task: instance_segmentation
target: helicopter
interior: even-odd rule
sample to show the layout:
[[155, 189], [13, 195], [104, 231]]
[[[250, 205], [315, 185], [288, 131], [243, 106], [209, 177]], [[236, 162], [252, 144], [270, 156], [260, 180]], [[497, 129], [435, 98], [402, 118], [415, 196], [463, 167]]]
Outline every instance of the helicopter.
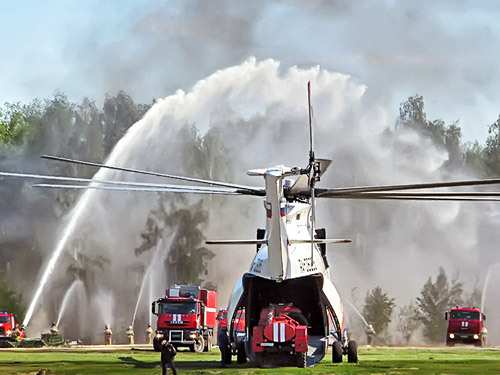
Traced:
[[[332, 361], [339, 363], [345, 354], [349, 362], [358, 362], [357, 343], [351, 339], [344, 323], [344, 312], [339, 293], [330, 279], [330, 269], [326, 254], [326, 244], [350, 243], [350, 239], [327, 239], [325, 228], [316, 228], [316, 200], [322, 198], [337, 199], [471, 201], [500, 201], [500, 192], [418, 192], [423, 189], [500, 184], [500, 179], [457, 181], [398, 185], [356, 186], [352, 187], [320, 188], [316, 186], [330, 164], [331, 160], [316, 158], [314, 149], [310, 82], [308, 84], [309, 136], [309, 161], [305, 167], [290, 167], [282, 165], [248, 171], [248, 175], [264, 178], [264, 186], [253, 186], [146, 171], [48, 155], [42, 155], [45, 159], [161, 177], [192, 183], [197, 185], [183, 185], [116, 181], [4, 172], [0, 172], [0, 176], [37, 179], [47, 181], [33, 186], [51, 188], [88, 189], [255, 196], [263, 199], [266, 227], [258, 230], [255, 239], [208, 240], [208, 245], [255, 245], [257, 250], [248, 271], [242, 275], [236, 284], [230, 297], [228, 307], [230, 350], [237, 355], [238, 362], [245, 362], [247, 358], [259, 365], [282, 365], [295, 364], [301, 367], [310, 366], [324, 358], [328, 348], [332, 347]], [[236, 335], [234, 321], [245, 311], [245, 335]]]

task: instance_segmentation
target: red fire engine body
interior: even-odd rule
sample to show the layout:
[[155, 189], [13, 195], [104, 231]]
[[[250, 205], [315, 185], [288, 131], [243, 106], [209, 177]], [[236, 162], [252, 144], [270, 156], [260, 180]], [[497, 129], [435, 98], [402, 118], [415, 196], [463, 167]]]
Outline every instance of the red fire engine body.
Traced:
[[7, 340], [21, 340], [24, 336], [24, 332], [19, 326], [15, 318], [15, 317], [12, 313], [4, 312], [0, 312], [0, 339]]
[[291, 304], [285, 305], [278, 305], [273, 304], [261, 310], [259, 324], [253, 327], [253, 332], [252, 349], [255, 354], [256, 363], [259, 365], [265, 361], [268, 362], [275, 355], [290, 354], [290, 362], [302, 367], [306, 367], [308, 344], [307, 322], [300, 309]]
[[484, 326], [485, 316], [478, 308], [472, 308], [456, 307], [458, 308], [453, 308], [448, 312], [445, 313], [445, 317], [448, 321], [448, 325], [446, 341], [447, 346], [452, 346], [456, 343], [463, 343], [474, 344], [477, 346], [485, 346], [487, 342], [487, 330]]
[[164, 338], [171, 342], [175, 347], [184, 346], [189, 347], [190, 351], [201, 352], [211, 350], [214, 338], [214, 329], [216, 325], [216, 316], [217, 292], [205, 289], [198, 286], [184, 285], [173, 285], [166, 292], [165, 298], [161, 298], [152, 303], [152, 313], [158, 316], [156, 332], [153, 342], [154, 349], [160, 351], [160, 343]]

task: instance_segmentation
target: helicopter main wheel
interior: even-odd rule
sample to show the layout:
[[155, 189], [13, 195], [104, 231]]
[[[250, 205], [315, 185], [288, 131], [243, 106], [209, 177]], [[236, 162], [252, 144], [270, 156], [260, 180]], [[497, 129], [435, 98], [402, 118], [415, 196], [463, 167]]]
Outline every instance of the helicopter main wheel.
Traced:
[[357, 363], [358, 361], [358, 352], [357, 345], [356, 341], [349, 341], [348, 343], [347, 352], [348, 362], [351, 363]]
[[306, 368], [307, 366], [307, 352], [305, 351], [303, 352], [299, 352], [296, 354], [297, 358], [297, 366], [300, 368]]
[[204, 336], [199, 336], [199, 338], [195, 339], [195, 342], [193, 346], [194, 352], [198, 353], [202, 353], [203, 352], [205, 347], [205, 343], [203, 337]]
[[332, 362], [335, 363], [341, 363], [342, 361], [342, 356], [343, 352], [341, 343], [338, 341], [334, 341], [332, 347]]
[[245, 344], [244, 342], [240, 342], [237, 346], [237, 363], [239, 364], [243, 364], [247, 362], [246, 350], [245, 349]]

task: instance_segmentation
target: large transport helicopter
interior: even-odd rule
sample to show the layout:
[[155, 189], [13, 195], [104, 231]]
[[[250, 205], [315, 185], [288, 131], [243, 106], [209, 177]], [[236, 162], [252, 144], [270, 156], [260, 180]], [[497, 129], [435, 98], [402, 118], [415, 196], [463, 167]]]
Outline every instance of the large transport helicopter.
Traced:
[[[266, 217], [266, 229], [257, 229], [257, 239], [237, 240], [213, 240], [206, 243], [216, 245], [256, 245], [257, 251], [248, 271], [240, 277], [233, 290], [228, 305], [229, 353], [237, 354], [238, 362], [245, 362], [247, 358], [261, 365], [284, 365], [295, 364], [301, 367], [309, 366], [323, 359], [330, 345], [332, 349], [332, 362], [341, 362], [344, 354], [350, 362], [358, 362], [357, 343], [349, 339], [344, 326], [344, 313], [339, 294], [331, 281], [326, 254], [326, 244], [347, 243], [352, 241], [345, 239], [327, 239], [323, 228], [316, 228], [315, 215], [315, 202], [317, 198], [343, 199], [453, 201], [500, 201], [500, 192], [479, 192], [469, 191], [457, 192], [429, 191], [429, 189], [500, 184], [500, 178], [494, 179], [411, 184], [326, 188], [317, 188], [316, 184], [329, 165], [331, 160], [317, 159], [314, 154], [310, 87], [308, 83], [309, 131], [309, 162], [306, 168], [279, 166], [248, 171], [249, 176], [264, 177], [265, 187], [259, 187], [152, 172], [46, 155], [41, 158], [59, 161], [180, 180], [198, 184], [194, 185], [176, 185], [89, 179], [4, 172], [0, 172], [0, 176], [36, 179], [46, 181], [35, 185], [40, 187], [155, 192], [237, 195], [249, 195], [263, 198]], [[245, 312], [245, 335], [235, 333], [234, 322], [241, 311]]]

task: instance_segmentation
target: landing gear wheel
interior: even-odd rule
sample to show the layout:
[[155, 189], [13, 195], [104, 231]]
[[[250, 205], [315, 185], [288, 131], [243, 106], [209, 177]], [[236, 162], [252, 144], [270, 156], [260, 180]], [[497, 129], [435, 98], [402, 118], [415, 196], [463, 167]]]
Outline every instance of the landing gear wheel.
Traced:
[[341, 363], [342, 361], [342, 356], [343, 352], [341, 343], [338, 341], [334, 341], [332, 347], [332, 362], [335, 363]]
[[307, 366], [307, 352], [305, 351], [303, 352], [298, 352], [297, 355], [297, 366], [300, 368], [306, 368]]
[[195, 342], [193, 346], [194, 347], [194, 351], [198, 353], [202, 353], [203, 352], [205, 347], [205, 343], [203, 337], [204, 336], [199, 336], [196, 340], [195, 338]]
[[349, 341], [348, 344], [347, 350], [348, 362], [351, 363], [357, 363], [358, 361], [358, 352], [357, 345], [356, 341]]
[[245, 343], [243, 342], [239, 342], [237, 346], [237, 363], [239, 364], [243, 364], [247, 362], [247, 358], [246, 354]]

